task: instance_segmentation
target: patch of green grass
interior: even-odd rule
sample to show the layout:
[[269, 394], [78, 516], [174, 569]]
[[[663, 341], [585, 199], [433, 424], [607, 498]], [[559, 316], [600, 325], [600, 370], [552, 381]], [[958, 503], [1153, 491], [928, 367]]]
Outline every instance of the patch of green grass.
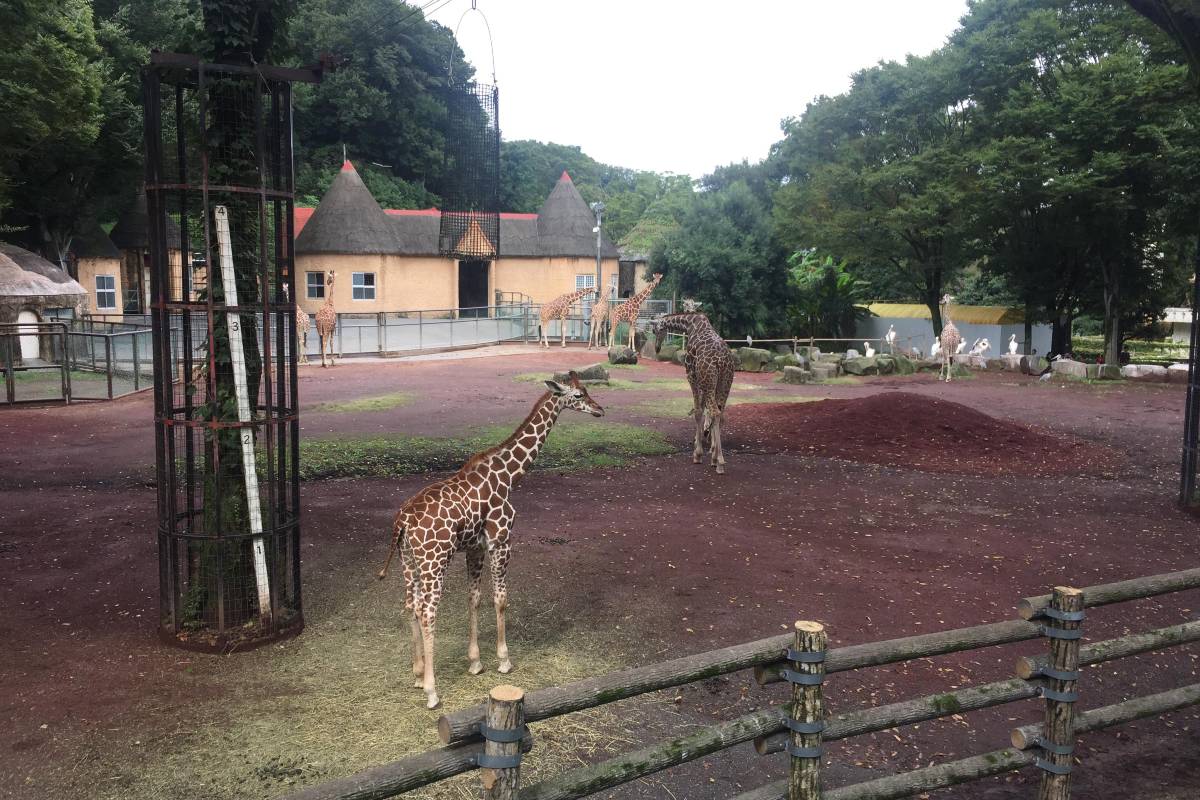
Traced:
[[410, 403], [413, 398], [412, 393], [402, 392], [398, 392], [383, 395], [363, 397], [345, 401], [318, 404], [312, 410], [317, 412], [340, 413], [367, 412], [388, 410], [404, 406]]
[[[693, 413], [694, 405], [691, 397], [672, 397], [640, 403], [638, 409], [651, 416], [663, 418], [688, 418]], [[726, 405], [731, 406], [749, 403], [792, 403], [815, 402], [824, 398], [796, 395], [791, 395], [751, 392], [753, 393], [732, 395]]]
[[[326, 439], [306, 439], [301, 442], [301, 480], [354, 477], [395, 477], [426, 472], [455, 470], [472, 455], [502, 442], [512, 431], [515, 424], [511, 426], [494, 426], [477, 431], [467, 438], [440, 438], [397, 435]], [[551, 433], [533, 468], [568, 471], [620, 465], [635, 457], [668, 454], [674, 449], [662, 434], [635, 425], [563, 418]]]
[[814, 381], [820, 385], [857, 385], [862, 383], [861, 377], [853, 376], [840, 376]]
[[643, 370], [645, 369], [644, 365], [638, 364], [607, 364], [606, 367], [611, 370], [613, 369], [626, 370]]
[[[602, 390], [616, 390], [620, 391], [633, 390], [667, 390], [690, 391], [687, 380], [683, 378], [655, 378], [644, 381], [635, 381], [619, 378], [610, 378], [607, 383], [596, 383], [596, 387]], [[552, 379], [552, 373], [524, 373], [513, 377], [515, 381], [539, 383]], [[611, 368], [615, 365], [607, 365]]]
[[[61, 369], [38, 369], [36, 370], [19, 370], [14, 372], [14, 382], [44, 382], [61, 383]], [[79, 381], [86, 382], [102, 382], [107, 380], [106, 373], [77, 370], [70, 370], [70, 381], [75, 382]], [[0, 369], [0, 382], [4, 379], [6, 373]]]
[[[1153, 341], [1139, 340], [1128, 340], [1124, 347], [1130, 352], [1132, 363], [1150, 363], [1165, 364], [1186, 360], [1188, 355], [1188, 344], [1166, 340]], [[1104, 341], [1102, 336], [1077, 336], [1072, 338], [1072, 345], [1077, 358], [1091, 363], [1104, 349]]]

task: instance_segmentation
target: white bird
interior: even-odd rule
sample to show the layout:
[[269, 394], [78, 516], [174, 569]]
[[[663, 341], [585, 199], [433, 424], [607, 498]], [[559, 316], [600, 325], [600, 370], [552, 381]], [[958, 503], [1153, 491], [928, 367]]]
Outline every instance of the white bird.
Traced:
[[753, 345], [753, 341], [751, 335], [748, 334], [746, 337], [746, 341], [747, 347], [752, 347]]
[[961, 354], [965, 348], [966, 344], [965, 340], [959, 342], [958, 346], [956, 347], [955, 354]]
[[986, 338], [982, 338], [976, 340], [970, 352], [971, 356], [983, 356], [990, 348], [990, 341]]
[[865, 356], [868, 358], [875, 356], [876, 352], [868, 341], [864, 341], [864, 346]]
[[1019, 347], [1016, 339], [1016, 335], [1012, 334], [1009, 341], [1008, 346], [1008, 351], [1010, 355], [1016, 355]]
[[939, 339], [935, 338], [932, 344], [930, 352], [930, 359], [937, 359], [941, 351], [941, 344]]
[[1046, 372], [1039, 377], [1039, 381], [1045, 382], [1050, 380], [1051, 376], [1051, 372]]
[[894, 325], [889, 325], [889, 329], [884, 338], [889, 348], [889, 352], [894, 352], [894, 346], [897, 336], [897, 335], [894, 329]]

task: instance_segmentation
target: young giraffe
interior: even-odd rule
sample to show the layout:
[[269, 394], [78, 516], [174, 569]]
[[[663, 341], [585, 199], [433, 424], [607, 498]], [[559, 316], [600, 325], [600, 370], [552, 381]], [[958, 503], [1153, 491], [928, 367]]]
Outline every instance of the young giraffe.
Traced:
[[[296, 303], [295, 310], [295, 321], [296, 343], [298, 354], [298, 364], [309, 364], [307, 354], [307, 337], [310, 330], [310, 320], [308, 314]], [[290, 288], [285, 284], [282, 288], [285, 300], [290, 300]]]
[[944, 371], [946, 382], [950, 382], [953, 369], [953, 359], [962, 344], [962, 336], [950, 318], [950, 305], [954, 299], [951, 295], [946, 294], [941, 298], [940, 305], [943, 309], [944, 326], [939, 338], [942, 366], [939, 372], [939, 381]]
[[593, 305], [591, 311], [588, 350], [592, 349], [594, 345], [601, 346], [603, 341], [602, 335], [605, 322], [608, 320], [611, 305], [607, 299], [599, 298]]
[[694, 401], [695, 432], [693, 462], [700, 463], [706, 437], [710, 439], [710, 466], [715, 463], [718, 475], [725, 473], [721, 434], [723, 415], [733, 380], [736, 362], [729, 348], [702, 313], [676, 313], [659, 318], [651, 326], [656, 339], [656, 348], [661, 347], [667, 333], [683, 333], [686, 337], [684, 364]]
[[655, 273], [651, 282], [642, 290], [609, 312], [609, 338], [608, 345], [611, 349], [614, 345], [618, 326], [622, 322], [628, 323], [628, 347], [636, 348], [636, 322], [642, 305], [659, 283], [664, 275], [660, 273]]
[[389, 558], [377, 577], [384, 578], [396, 549], [400, 550], [405, 580], [405, 608], [412, 613], [413, 669], [417, 687], [425, 689], [428, 709], [438, 706], [433, 657], [436, 618], [447, 566], [455, 551], [465, 551], [470, 588], [468, 657], [470, 674], [482, 673], [479, 650], [477, 608], [485, 553], [490, 553], [496, 619], [499, 672], [507, 674], [512, 668], [505, 637], [505, 610], [507, 606], [506, 569], [510, 553], [510, 535], [515, 513], [509, 498], [512, 489], [531, 465], [564, 407], [601, 417], [605, 410], [592, 400], [574, 372], [570, 372], [570, 387], [546, 380], [549, 390], [536, 402], [530, 414], [503, 443], [472, 456], [454, 476], [425, 488], [405, 502], [396, 516]]
[[595, 288], [585, 288], [574, 292], [561, 295], [541, 307], [539, 314], [542, 344], [548, 348], [548, 331], [549, 321], [560, 320], [561, 336], [561, 346], [565, 348], [565, 343], [567, 328], [566, 320], [573, 305], [586, 295], [595, 293]]
[[329, 353], [330, 366], [334, 366], [333, 336], [336, 328], [337, 318], [333, 303], [333, 289], [335, 278], [335, 272], [331, 269], [326, 278], [326, 291], [325, 302], [317, 312], [315, 322], [320, 341], [322, 368], [326, 367], [325, 357], [327, 346]]

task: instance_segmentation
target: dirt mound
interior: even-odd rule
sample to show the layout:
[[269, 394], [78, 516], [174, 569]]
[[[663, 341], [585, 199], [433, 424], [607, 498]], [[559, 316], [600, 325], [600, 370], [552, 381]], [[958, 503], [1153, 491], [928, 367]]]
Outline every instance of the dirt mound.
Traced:
[[1052, 434], [1017, 423], [997, 419], [961, 404], [903, 392], [888, 392], [863, 398], [789, 404], [743, 404], [726, 409], [727, 431], [738, 443], [769, 452], [796, 452], [947, 473], [1032, 475], [1093, 474], [1112, 469], [1114, 454], [1107, 448]]

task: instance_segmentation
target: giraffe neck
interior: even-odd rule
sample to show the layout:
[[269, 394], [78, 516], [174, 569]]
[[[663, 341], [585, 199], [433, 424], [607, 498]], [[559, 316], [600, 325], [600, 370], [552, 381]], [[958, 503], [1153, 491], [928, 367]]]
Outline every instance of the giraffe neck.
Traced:
[[707, 324], [707, 318], [697, 314], [685, 314], [665, 317], [660, 324], [664, 330], [674, 333], [682, 333], [691, 339], [707, 328], [712, 328]]
[[540, 451], [550, 431], [556, 422], [562, 409], [562, 397], [546, 392], [535, 404], [529, 415], [517, 428], [496, 450], [495, 469], [500, 473], [501, 481], [512, 486], [527, 472]]

